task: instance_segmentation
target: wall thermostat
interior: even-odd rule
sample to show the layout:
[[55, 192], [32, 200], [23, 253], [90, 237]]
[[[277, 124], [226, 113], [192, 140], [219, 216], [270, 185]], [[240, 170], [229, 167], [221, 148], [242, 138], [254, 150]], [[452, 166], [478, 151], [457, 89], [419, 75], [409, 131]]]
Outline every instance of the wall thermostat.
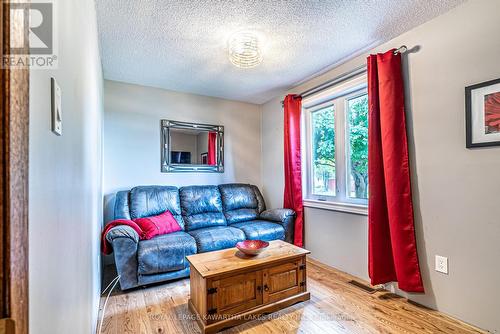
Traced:
[[63, 135], [62, 134], [62, 111], [61, 106], [62, 94], [61, 89], [58, 84], [55, 78], [51, 78], [51, 126], [52, 132], [59, 136]]

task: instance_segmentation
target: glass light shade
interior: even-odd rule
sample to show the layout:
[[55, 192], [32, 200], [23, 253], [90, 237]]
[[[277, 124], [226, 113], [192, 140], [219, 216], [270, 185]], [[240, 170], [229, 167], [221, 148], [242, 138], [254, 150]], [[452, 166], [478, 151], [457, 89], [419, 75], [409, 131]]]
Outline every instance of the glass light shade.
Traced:
[[232, 64], [240, 68], [252, 68], [260, 64], [263, 59], [258, 36], [251, 32], [246, 31], [242, 31], [232, 35], [229, 39], [228, 43], [229, 57]]

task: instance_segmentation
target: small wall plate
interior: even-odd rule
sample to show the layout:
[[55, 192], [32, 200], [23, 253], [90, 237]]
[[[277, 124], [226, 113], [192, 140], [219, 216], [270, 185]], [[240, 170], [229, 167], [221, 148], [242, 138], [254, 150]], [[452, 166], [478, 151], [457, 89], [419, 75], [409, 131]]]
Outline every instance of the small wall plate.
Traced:
[[62, 107], [61, 109], [62, 101], [61, 103], [62, 98], [62, 94], [61, 89], [58, 84], [55, 78], [51, 78], [51, 128], [52, 132], [59, 136], [63, 135], [62, 134]]

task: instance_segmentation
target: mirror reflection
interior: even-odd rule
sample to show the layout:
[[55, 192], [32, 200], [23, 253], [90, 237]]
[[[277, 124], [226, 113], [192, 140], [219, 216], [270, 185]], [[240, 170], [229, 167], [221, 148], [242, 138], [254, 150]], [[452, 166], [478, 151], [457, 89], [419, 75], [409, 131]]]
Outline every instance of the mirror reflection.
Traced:
[[170, 160], [172, 164], [190, 164], [215, 166], [217, 161], [217, 152], [216, 148], [217, 144], [217, 132], [202, 131], [198, 130], [178, 129], [170, 129], [170, 136], [171, 149], [170, 154]]
[[212, 125], [197, 123], [192, 123], [166, 120], [162, 120], [161, 127], [162, 167], [162, 172], [215, 172], [222, 173], [224, 170], [224, 149], [223, 145], [224, 127], [220, 125]]

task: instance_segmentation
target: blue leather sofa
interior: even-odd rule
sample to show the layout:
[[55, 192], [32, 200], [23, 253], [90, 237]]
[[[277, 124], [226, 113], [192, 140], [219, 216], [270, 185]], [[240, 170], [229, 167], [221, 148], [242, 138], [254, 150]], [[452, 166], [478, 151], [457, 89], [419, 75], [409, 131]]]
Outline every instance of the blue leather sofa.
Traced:
[[186, 259], [188, 255], [234, 247], [237, 242], [247, 239], [275, 240], [280, 239], [289, 242], [293, 241], [295, 214], [292, 210], [286, 209], [266, 210], [264, 199], [256, 186], [245, 184], [226, 184], [217, 186], [191, 186], [180, 188], [169, 186], [140, 186], [127, 191], [117, 192], [114, 209], [114, 219], [133, 219], [151, 216], [170, 210], [183, 230], [169, 234], [158, 236], [152, 239], [140, 241], [137, 233], [129, 226], [116, 226], [107, 233], [106, 238], [112, 245], [118, 274], [121, 275], [120, 284], [122, 290], [189, 276], [189, 265]]

